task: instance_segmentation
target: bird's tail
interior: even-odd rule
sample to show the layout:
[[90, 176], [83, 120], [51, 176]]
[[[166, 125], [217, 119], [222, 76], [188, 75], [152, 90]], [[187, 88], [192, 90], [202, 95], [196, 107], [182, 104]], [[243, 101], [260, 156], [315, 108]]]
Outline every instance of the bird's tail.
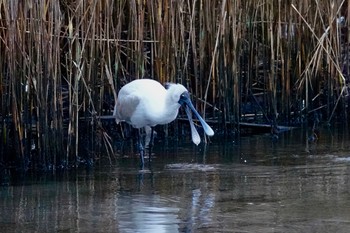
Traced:
[[118, 125], [120, 121], [121, 123], [121, 120], [120, 120], [117, 108], [117, 105], [114, 106], [113, 115], [107, 115], [97, 116], [98, 119], [104, 119], [106, 120], [111, 119], [115, 119], [115, 120]]
[[117, 107], [117, 102], [114, 107], [113, 113], [113, 117], [114, 117], [117, 124], [121, 123], [120, 122], [120, 119], [119, 121], [117, 110], [118, 112]]

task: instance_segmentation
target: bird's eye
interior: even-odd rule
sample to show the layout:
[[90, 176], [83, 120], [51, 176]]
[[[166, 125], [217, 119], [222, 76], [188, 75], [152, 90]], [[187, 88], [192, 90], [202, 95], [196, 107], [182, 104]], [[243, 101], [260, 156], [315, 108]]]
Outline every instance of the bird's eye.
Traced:
[[188, 94], [189, 93], [185, 92], [180, 95], [180, 99], [187, 99], [188, 98]]
[[189, 97], [189, 96], [188, 92], [184, 92], [180, 95], [179, 102], [181, 105], [187, 101]]
[[181, 94], [181, 98], [188, 98], [189, 97], [189, 93], [186, 91]]

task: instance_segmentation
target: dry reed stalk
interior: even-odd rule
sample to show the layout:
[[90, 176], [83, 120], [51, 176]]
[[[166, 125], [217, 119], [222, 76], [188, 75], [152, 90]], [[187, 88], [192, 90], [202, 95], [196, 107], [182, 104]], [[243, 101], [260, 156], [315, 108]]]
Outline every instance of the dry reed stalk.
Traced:
[[[332, 11], [328, 12], [329, 13], [328, 26], [324, 24], [323, 20], [320, 20], [325, 31], [321, 32], [323, 36], [317, 36], [315, 31], [306, 20], [295, 7], [294, 4], [292, 7], [296, 10], [310, 30], [313, 36], [317, 41], [317, 46], [310, 61], [307, 65], [305, 71], [303, 72], [305, 79], [301, 79], [299, 83], [299, 89], [301, 88], [303, 83], [305, 83], [305, 87], [306, 109], [308, 112], [309, 96], [309, 83], [311, 82], [310, 77], [317, 77], [320, 70], [322, 70], [323, 60], [326, 59], [326, 64], [329, 64], [328, 69], [329, 77], [326, 82], [328, 83], [328, 90], [330, 94], [328, 97], [329, 101], [329, 97], [333, 98], [334, 90], [334, 83], [337, 82], [337, 86], [339, 86], [341, 91], [338, 95], [342, 96], [344, 90], [343, 86], [345, 83], [345, 78], [342, 71], [338, 61], [339, 57], [339, 52], [335, 53], [338, 49], [334, 50], [333, 48], [340, 48], [341, 45], [339, 43], [337, 37], [333, 37], [334, 34], [340, 36], [336, 33], [332, 33], [334, 26], [336, 27], [335, 31], [337, 31], [338, 24], [336, 22], [338, 14], [344, 1], [343, 0], [341, 4], [337, 9], [333, 9], [334, 7], [331, 3], [331, 7]], [[327, 106], [330, 107], [334, 106], [333, 108], [332, 115], [328, 113], [328, 117], [331, 118], [337, 105], [339, 98], [335, 104], [328, 102]], [[333, 78], [331, 77], [339, 77], [339, 79]], [[318, 7], [318, 12], [322, 12], [321, 11]], [[320, 6], [318, 3], [317, 5], [319, 8]], [[334, 10], [337, 12], [334, 14]], [[312, 89], [315, 88], [311, 86]], [[319, 93], [314, 94], [318, 95]]]
[[[38, 2], [32, 0], [23, 2], [13, 1], [0, 1], [1, 18], [0, 23], [0, 53], [1, 135], [1, 140], [6, 143], [2, 146], [0, 161], [5, 157], [4, 148], [10, 148], [9, 137], [17, 143], [14, 147], [20, 160], [36, 160], [44, 166], [77, 162], [80, 158], [79, 146], [84, 135], [80, 133], [83, 127], [92, 141], [91, 150], [98, 149], [92, 145], [102, 142], [111, 156], [113, 145], [104, 131], [96, 137], [96, 131], [102, 130], [98, 125], [80, 121], [81, 117], [88, 117], [103, 114], [105, 110], [116, 101], [116, 93], [121, 86], [135, 78], [151, 77], [163, 82], [180, 82], [187, 86], [195, 98], [195, 103], [200, 112], [220, 120], [219, 129], [229, 131], [227, 126], [232, 125], [237, 129], [243, 113], [248, 110], [255, 114], [257, 121], [282, 122], [293, 122], [291, 114], [301, 112], [308, 113], [328, 109], [328, 119], [332, 118], [341, 107], [345, 108], [343, 97], [346, 91], [344, 71], [349, 70], [340, 59], [345, 50], [342, 30], [336, 22], [342, 12], [348, 12], [350, 8], [345, 0], [331, 2], [315, 0], [291, 1], [265, 1], [259, 0], [210, 2], [201, 0], [183, 1], [125, 1], [63, 1], [57, 2], [46, 0]], [[8, 117], [14, 127], [9, 131]], [[299, 102], [306, 102], [304, 107]], [[8, 132], [16, 132], [13, 136]]]

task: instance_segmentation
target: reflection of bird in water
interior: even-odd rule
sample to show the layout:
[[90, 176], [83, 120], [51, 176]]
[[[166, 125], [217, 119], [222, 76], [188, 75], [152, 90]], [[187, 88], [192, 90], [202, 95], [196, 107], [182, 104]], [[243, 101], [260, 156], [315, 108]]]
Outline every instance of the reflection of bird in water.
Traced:
[[[183, 85], [170, 83], [164, 87], [157, 81], [149, 79], [139, 79], [131, 82], [122, 87], [118, 94], [118, 99], [114, 111], [114, 115], [117, 122], [124, 121], [131, 125], [137, 129], [148, 127], [152, 128], [151, 132], [150, 147], [152, 144], [153, 126], [167, 124], [175, 120], [178, 114], [180, 106], [184, 106], [187, 114], [191, 129], [192, 141], [197, 145], [200, 143], [201, 139], [193, 123], [191, 109], [202, 125], [205, 132], [208, 136], [214, 135], [214, 131], [212, 129], [199, 114], [194, 107], [190, 99], [190, 95], [187, 89]], [[143, 168], [144, 160], [144, 149], [142, 145], [140, 133], [138, 133], [138, 145], [140, 153], [141, 164]]]

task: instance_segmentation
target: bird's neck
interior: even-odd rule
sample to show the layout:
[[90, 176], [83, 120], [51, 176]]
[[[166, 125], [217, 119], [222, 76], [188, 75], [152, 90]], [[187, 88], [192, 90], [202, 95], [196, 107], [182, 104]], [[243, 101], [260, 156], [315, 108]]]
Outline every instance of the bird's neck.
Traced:
[[159, 111], [156, 117], [157, 117], [160, 122], [162, 122], [162, 124], [167, 124], [171, 122], [176, 119], [177, 115], [178, 115], [178, 111], [180, 107], [180, 103], [179, 105], [178, 103], [173, 101], [170, 96], [167, 96], [163, 104], [165, 105], [163, 106], [159, 106], [159, 108], [157, 108], [162, 110], [160, 111]]

